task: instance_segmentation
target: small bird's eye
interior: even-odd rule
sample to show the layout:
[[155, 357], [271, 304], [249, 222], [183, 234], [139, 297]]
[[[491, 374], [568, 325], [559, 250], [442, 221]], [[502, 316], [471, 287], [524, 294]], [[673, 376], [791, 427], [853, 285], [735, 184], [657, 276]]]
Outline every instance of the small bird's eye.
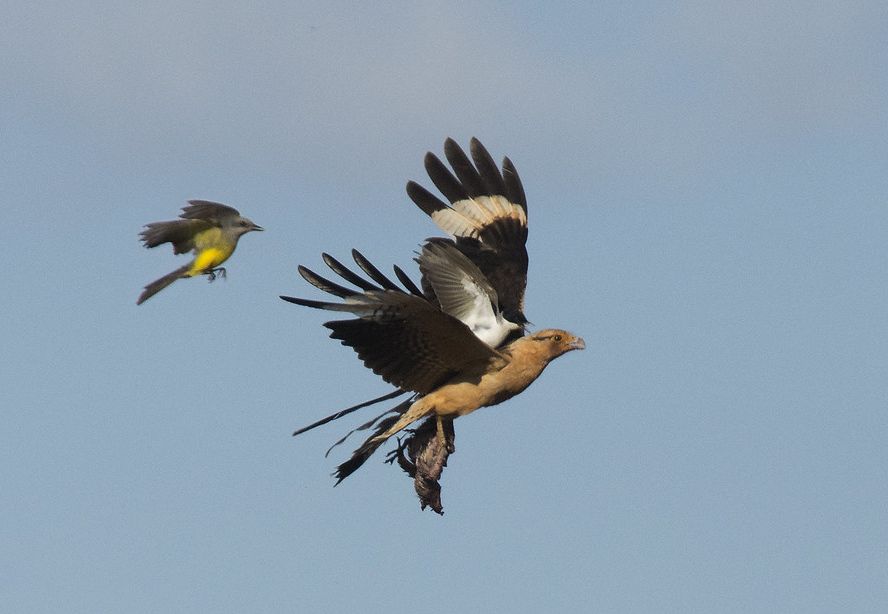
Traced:
[[558, 342], [559, 342], [562, 340], [562, 336], [560, 335], [554, 335], [553, 339]]

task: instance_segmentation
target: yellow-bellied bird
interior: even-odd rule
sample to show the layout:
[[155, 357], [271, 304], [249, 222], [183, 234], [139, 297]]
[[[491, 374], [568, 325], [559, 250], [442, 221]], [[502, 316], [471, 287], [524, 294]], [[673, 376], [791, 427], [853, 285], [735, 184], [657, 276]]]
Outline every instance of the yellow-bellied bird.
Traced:
[[178, 220], [149, 223], [140, 234], [145, 247], [152, 248], [168, 242], [173, 245], [174, 254], [193, 252], [195, 256], [193, 261], [146, 285], [136, 303], [140, 304], [178, 279], [204, 274], [213, 282], [217, 274], [225, 275], [225, 269], [221, 266], [233, 253], [241, 236], [249, 231], [263, 231], [261, 227], [244, 217], [235, 209], [223, 204], [200, 200], [189, 200]]
[[[281, 296], [286, 301], [315, 308], [353, 314], [358, 318], [326, 322], [332, 337], [353, 348], [365, 365], [401, 391], [414, 393], [407, 401], [360, 428], [375, 426], [375, 432], [336, 471], [337, 484], [361, 466], [385, 440], [427, 416], [436, 421], [437, 449], [444, 443], [452, 447], [452, 420], [483, 407], [498, 404], [523, 391], [541, 374], [549, 362], [567, 352], [585, 347], [583, 339], [561, 329], [547, 329], [526, 335], [523, 308], [527, 269], [527, 206], [523, 187], [511, 161], [505, 157], [501, 171], [478, 139], [471, 139], [471, 161], [453, 139], [446, 139], [445, 154], [453, 173], [431, 152], [425, 158], [425, 167], [433, 183], [447, 199], [447, 204], [414, 182], [407, 183], [408, 196], [452, 238], [427, 239], [417, 259], [422, 277], [420, 290], [398, 266], [393, 269], [403, 288], [392, 282], [354, 249], [353, 258], [371, 281], [360, 277], [331, 256], [323, 254], [324, 263], [358, 290], [339, 285], [300, 265], [299, 272], [312, 285], [344, 300], [336, 303]], [[333, 414], [293, 434], [299, 434], [371, 402]], [[447, 452], [432, 452], [438, 462]], [[375, 401], [396, 397], [397, 391]]]

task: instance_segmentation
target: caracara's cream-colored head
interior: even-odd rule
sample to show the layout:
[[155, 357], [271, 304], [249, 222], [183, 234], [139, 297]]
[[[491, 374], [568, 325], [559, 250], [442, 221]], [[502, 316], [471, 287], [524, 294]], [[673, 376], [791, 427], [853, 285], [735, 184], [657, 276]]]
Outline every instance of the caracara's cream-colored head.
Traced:
[[583, 339], [567, 331], [559, 329], [544, 329], [516, 340], [512, 345], [514, 350], [524, 353], [531, 354], [545, 358], [547, 362], [569, 351], [585, 349], [585, 343]]

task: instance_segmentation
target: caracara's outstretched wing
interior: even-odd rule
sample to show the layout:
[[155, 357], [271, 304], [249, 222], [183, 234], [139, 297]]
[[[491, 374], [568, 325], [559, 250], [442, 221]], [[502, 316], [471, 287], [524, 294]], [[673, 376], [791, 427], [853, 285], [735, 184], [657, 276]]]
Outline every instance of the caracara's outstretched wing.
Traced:
[[353, 255], [357, 263], [376, 284], [361, 278], [330, 256], [324, 254], [324, 260], [332, 270], [362, 290], [354, 290], [326, 279], [304, 267], [299, 267], [300, 274], [313, 285], [344, 300], [339, 303], [318, 301], [282, 296], [284, 300], [309, 307], [350, 313], [359, 316], [354, 319], [330, 321], [323, 325], [332, 330], [331, 337], [354, 349], [365, 365], [390, 383], [402, 389], [424, 394], [430, 392], [455, 375], [485, 364], [502, 356], [478, 338], [464, 323], [442, 311], [439, 306], [409, 288], [406, 292], [383, 275], [356, 250]]
[[[447, 204], [412, 180], [407, 185], [407, 194], [443, 230], [452, 235], [457, 246], [481, 271], [497, 293], [501, 310], [508, 321], [521, 325], [527, 323], [523, 308], [528, 262], [528, 258], [525, 246], [527, 237], [527, 204], [523, 187], [513, 164], [508, 158], [504, 159], [501, 172], [488, 152], [476, 138], [472, 138], [470, 145], [471, 160], [453, 139], [448, 138], [444, 145], [445, 157], [454, 171], [449, 170], [442, 161], [429, 151], [425, 158], [425, 167], [433, 183], [448, 200]], [[426, 292], [433, 293], [424, 278], [423, 288]]]

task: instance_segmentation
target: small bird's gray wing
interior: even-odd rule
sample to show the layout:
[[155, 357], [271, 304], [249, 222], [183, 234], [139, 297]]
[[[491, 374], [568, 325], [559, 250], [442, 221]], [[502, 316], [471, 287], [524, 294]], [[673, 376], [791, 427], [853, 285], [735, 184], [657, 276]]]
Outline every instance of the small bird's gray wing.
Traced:
[[212, 223], [199, 219], [181, 219], [169, 221], [147, 223], [139, 235], [145, 247], [152, 248], [167, 242], [172, 243], [174, 250], [174, 254], [181, 254], [189, 252], [194, 249], [193, 239], [196, 234], [213, 227]]
[[230, 206], [215, 202], [202, 200], [189, 200], [187, 206], [183, 207], [182, 214], [179, 216], [184, 219], [203, 220], [217, 226], [220, 225], [223, 219], [231, 218], [241, 216], [238, 210]]
[[[441, 229], [453, 236], [454, 243], [482, 272], [497, 293], [502, 311], [507, 320], [522, 325], [528, 322], [523, 312], [524, 297], [527, 280], [528, 258], [526, 248], [527, 232], [527, 205], [524, 190], [514, 165], [508, 158], [504, 158], [501, 171], [479, 140], [472, 137], [470, 145], [471, 160], [453, 139], [448, 138], [444, 145], [445, 156], [453, 171], [431, 152], [426, 154], [425, 167], [433, 183], [447, 199], [446, 203], [418, 184], [412, 181], [407, 183], [407, 194]], [[423, 290], [429, 292], [430, 288], [424, 283]]]

